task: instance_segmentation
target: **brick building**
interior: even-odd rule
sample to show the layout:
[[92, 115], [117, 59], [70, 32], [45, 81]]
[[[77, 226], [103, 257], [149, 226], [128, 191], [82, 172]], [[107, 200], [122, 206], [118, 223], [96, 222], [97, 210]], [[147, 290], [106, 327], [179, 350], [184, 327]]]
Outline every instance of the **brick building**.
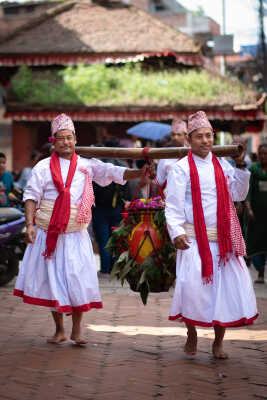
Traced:
[[171, 27], [199, 40], [204, 43], [209, 40], [211, 40], [214, 35], [220, 35], [220, 25], [210, 17], [193, 12], [182, 6], [177, 0], [128, 0], [134, 5], [149, 13]]

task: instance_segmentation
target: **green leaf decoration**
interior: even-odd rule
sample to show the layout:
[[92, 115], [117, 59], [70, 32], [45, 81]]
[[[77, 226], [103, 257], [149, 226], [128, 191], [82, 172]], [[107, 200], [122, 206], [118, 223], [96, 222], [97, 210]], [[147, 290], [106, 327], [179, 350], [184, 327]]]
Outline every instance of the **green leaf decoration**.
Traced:
[[124, 279], [131, 269], [132, 267], [132, 259], [130, 259], [126, 264], [123, 269], [122, 272], [122, 274], [120, 276], [121, 279]]
[[149, 290], [146, 284], [144, 282], [140, 288], [140, 294], [143, 304], [145, 305], [147, 304], [147, 300], [149, 292]]
[[114, 264], [114, 265], [111, 271], [110, 276], [110, 280], [114, 279], [116, 275], [117, 276], [119, 274], [119, 270], [117, 268], [117, 264]]
[[161, 248], [157, 249], [156, 253], [151, 253], [141, 264], [132, 258], [129, 251], [128, 239], [133, 229], [141, 220], [141, 213], [137, 210], [128, 213], [128, 218], [120, 223], [119, 227], [113, 231], [111, 236], [106, 246], [109, 251], [117, 260], [111, 272], [111, 279], [117, 278], [123, 286], [125, 279], [129, 283], [132, 290], [139, 292], [144, 306], [147, 302], [147, 299], [150, 292], [157, 292], [166, 291], [173, 286], [176, 276], [176, 251], [170, 240], [167, 229], [164, 211], [161, 206], [161, 208], [146, 211], [152, 214], [153, 221], [163, 239], [163, 243]]
[[145, 269], [142, 273], [141, 277], [137, 285], [137, 288], [141, 288], [139, 287], [145, 282], [146, 278], [146, 271]]
[[117, 263], [122, 263], [126, 261], [127, 262], [129, 257], [129, 253], [130, 252], [126, 251], [124, 252], [120, 255], [118, 261], [117, 259]]

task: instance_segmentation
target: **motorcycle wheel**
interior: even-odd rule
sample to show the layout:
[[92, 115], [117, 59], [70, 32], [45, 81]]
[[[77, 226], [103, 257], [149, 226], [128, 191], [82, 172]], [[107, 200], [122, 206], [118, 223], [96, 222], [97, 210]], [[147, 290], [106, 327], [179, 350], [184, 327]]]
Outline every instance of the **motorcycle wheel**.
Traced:
[[1, 260], [0, 263], [0, 286], [6, 285], [9, 282], [15, 277], [18, 273], [19, 260], [17, 258], [13, 256], [14, 257], [5, 257], [7, 258]]

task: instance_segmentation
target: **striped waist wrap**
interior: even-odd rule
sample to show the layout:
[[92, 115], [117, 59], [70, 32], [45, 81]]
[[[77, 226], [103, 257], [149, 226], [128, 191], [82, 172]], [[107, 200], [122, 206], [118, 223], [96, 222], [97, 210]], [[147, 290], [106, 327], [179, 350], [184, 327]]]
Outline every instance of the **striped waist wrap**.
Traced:
[[[41, 229], [47, 231], [48, 229], [54, 206], [54, 201], [46, 200], [41, 200], [40, 207], [36, 212], [35, 221], [36, 225]], [[76, 232], [87, 228], [88, 224], [89, 223], [84, 223], [82, 224], [78, 223], [76, 219], [77, 219], [78, 207], [75, 205], [71, 205], [70, 216], [66, 231], [64, 233]]]
[[[217, 228], [206, 228], [207, 232], [208, 240], [211, 241], [218, 241]], [[196, 238], [196, 234], [195, 232], [194, 225], [192, 224], [186, 223], [184, 224], [184, 228], [186, 232], [186, 233], [189, 237]]]

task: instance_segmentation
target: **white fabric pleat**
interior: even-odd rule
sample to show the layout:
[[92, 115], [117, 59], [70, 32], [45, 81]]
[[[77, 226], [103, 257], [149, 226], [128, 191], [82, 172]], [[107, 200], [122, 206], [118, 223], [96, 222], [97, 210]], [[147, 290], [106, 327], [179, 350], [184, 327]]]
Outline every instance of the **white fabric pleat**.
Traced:
[[218, 266], [219, 260], [219, 251], [217, 242], [209, 242], [213, 260], [213, 283], [208, 284], [204, 284], [201, 273], [201, 261], [199, 255], [197, 242], [194, 238], [190, 238], [190, 248], [183, 251], [177, 250], [177, 264], [176, 271], [177, 275], [176, 284], [170, 311], [170, 317], [174, 317], [180, 314], [185, 318], [190, 320], [212, 324], [213, 320], [228, 324], [232, 322], [238, 321], [244, 318], [249, 320], [257, 314], [256, 300], [252, 283], [251, 278], [246, 265], [242, 257], [237, 260], [235, 256], [231, 256], [226, 265]]
[[37, 234], [35, 244], [28, 244], [20, 269], [16, 284], [15, 289], [23, 291], [24, 295], [34, 298], [48, 300], [57, 300], [61, 306], [66, 306], [77, 307], [95, 302], [101, 302], [99, 291], [97, 273], [94, 254], [89, 236], [87, 230], [59, 235], [56, 249], [51, 259], [45, 259], [42, 255], [46, 247], [46, 232], [36, 227]]

